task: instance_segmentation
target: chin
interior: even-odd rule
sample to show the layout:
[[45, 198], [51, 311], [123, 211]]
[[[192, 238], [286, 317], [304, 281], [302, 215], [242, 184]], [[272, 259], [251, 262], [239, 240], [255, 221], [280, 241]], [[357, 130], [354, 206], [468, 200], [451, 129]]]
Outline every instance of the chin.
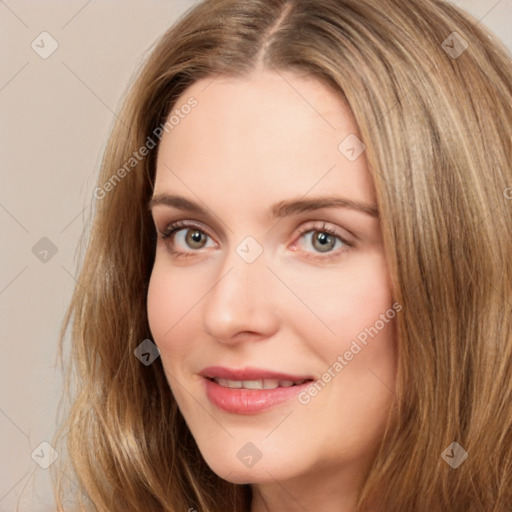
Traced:
[[246, 484], [250, 484], [263, 483], [263, 479], [255, 478], [255, 475], [251, 471], [247, 471], [243, 472], [233, 471], [227, 475], [227, 477], [217, 473], [220, 477], [229, 482], [235, 484], [241, 485]]
[[231, 483], [240, 485], [245, 484], [260, 484], [272, 482], [276, 480], [280, 480], [284, 479], [279, 470], [274, 472], [273, 468], [267, 468], [265, 465], [258, 468], [244, 469], [229, 467], [222, 465], [222, 469], [220, 471], [210, 465], [210, 467], [219, 477]]
[[217, 454], [204, 458], [211, 470], [221, 478], [229, 482], [236, 484], [261, 484], [290, 479], [298, 476], [303, 468], [299, 468], [300, 462], [290, 460], [290, 457], [275, 455], [261, 458], [251, 467], [247, 467], [236, 457], [228, 457], [224, 454]]

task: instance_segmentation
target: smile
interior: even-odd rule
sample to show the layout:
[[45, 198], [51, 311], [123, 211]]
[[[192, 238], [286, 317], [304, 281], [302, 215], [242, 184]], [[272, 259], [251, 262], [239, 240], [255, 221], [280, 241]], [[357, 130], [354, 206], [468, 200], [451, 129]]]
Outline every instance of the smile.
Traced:
[[232, 380], [221, 378], [214, 378], [213, 381], [223, 387], [233, 389], [240, 389], [240, 388], [256, 390], [268, 389], [285, 388], [303, 384], [308, 379], [303, 379], [295, 382], [291, 380], [265, 379], [255, 380], [246, 380], [242, 381], [238, 380]]
[[309, 376], [298, 376], [265, 370], [248, 368], [241, 370], [230, 369], [219, 366], [206, 368], [201, 372], [207, 398], [215, 407], [229, 413], [246, 415], [259, 413], [284, 403], [295, 398], [297, 394], [312, 382], [313, 378]]

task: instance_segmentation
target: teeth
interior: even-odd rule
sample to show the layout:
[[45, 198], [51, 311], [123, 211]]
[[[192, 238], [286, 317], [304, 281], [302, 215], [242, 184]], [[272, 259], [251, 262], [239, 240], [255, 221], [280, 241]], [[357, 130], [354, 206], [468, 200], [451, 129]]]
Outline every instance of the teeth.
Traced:
[[263, 389], [274, 389], [278, 387], [279, 387], [279, 381], [276, 379], [264, 379], [263, 382]]
[[242, 386], [242, 382], [240, 381], [236, 381], [225, 379], [220, 378], [214, 380], [221, 386], [235, 389], [243, 387]]
[[306, 379], [295, 382], [290, 380], [267, 379], [239, 381], [220, 378], [213, 378], [214, 381], [221, 386], [233, 389], [239, 389], [241, 388], [254, 390], [269, 389], [275, 389], [279, 387], [285, 388], [304, 383]]
[[242, 387], [246, 389], [263, 389], [263, 381], [261, 380], [245, 380], [247, 381], [242, 381]]

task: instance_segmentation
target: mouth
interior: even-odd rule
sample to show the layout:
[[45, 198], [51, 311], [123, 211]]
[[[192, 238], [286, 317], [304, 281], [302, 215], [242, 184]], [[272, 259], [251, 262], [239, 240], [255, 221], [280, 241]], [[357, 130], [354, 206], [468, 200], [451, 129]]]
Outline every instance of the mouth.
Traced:
[[204, 369], [200, 374], [203, 378], [206, 396], [215, 407], [229, 413], [246, 415], [259, 413], [289, 401], [314, 380], [311, 376], [302, 376], [249, 368], [239, 370], [220, 367], [210, 367]]

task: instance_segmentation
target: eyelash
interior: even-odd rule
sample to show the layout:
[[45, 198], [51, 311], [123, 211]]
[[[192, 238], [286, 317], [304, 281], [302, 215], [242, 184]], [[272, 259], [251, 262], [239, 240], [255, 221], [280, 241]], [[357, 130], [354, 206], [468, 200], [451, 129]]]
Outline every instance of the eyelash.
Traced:
[[[297, 238], [301, 239], [305, 234], [318, 232], [327, 234], [333, 236], [342, 242], [344, 247], [335, 251], [324, 254], [318, 253], [314, 255], [306, 251], [306, 258], [310, 258], [319, 261], [325, 261], [338, 256], [342, 252], [346, 252], [349, 248], [353, 247], [353, 243], [349, 242], [332, 228], [322, 221], [322, 225], [311, 225], [301, 228], [297, 232]], [[213, 238], [202, 226], [192, 221], [176, 221], [171, 224], [162, 231], [157, 230], [159, 237], [163, 240], [169, 240], [175, 233], [184, 229], [196, 229], [208, 237]], [[190, 252], [173, 249], [169, 249], [175, 258], [190, 257], [194, 255], [193, 253], [198, 251], [191, 250]]]

